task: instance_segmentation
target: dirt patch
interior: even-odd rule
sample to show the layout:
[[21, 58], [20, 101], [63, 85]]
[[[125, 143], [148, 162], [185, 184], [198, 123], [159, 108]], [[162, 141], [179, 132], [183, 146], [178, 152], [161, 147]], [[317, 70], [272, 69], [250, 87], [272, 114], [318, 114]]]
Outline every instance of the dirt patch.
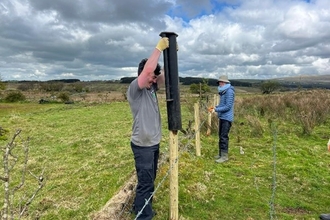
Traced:
[[299, 215], [308, 214], [311, 212], [301, 207], [284, 207], [283, 209], [283, 213], [284, 212], [291, 215]]

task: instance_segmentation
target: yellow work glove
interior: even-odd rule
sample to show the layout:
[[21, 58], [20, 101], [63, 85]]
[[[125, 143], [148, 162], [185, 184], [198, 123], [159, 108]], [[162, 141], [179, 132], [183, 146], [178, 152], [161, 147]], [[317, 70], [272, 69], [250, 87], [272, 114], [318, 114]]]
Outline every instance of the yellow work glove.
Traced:
[[167, 48], [169, 47], [169, 39], [166, 37], [164, 37], [160, 39], [156, 47], [160, 52], [161, 52]]

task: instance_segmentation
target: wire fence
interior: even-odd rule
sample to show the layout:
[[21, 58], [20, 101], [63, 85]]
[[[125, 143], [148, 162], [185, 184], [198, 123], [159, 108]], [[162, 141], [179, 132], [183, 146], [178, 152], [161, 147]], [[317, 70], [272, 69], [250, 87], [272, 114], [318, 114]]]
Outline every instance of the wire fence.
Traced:
[[[173, 169], [174, 165], [178, 162], [183, 152], [186, 152], [191, 144], [195, 137], [197, 132], [200, 132], [203, 127], [209, 118], [206, 118], [199, 124], [198, 129], [191, 129], [188, 133], [187, 131], [183, 137], [184, 138], [180, 138], [179, 143], [181, 143], [187, 139], [187, 143], [180, 149], [178, 157], [174, 159], [174, 164], [170, 166], [165, 174], [159, 182], [155, 189], [152, 193], [149, 198], [145, 200], [145, 204], [135, 217], [134, 220], [137, 220], [142, 213], [144, 209], [149, 203], [152, 199], [155, 194], [156, 194], [170, 174]], [[277, 219], [276, 215], [275, 206], [276, 182], [276, 154], [277, 134], [277, 130], [276, 125], [272, 122], [271, 127], [273, 138], [273, 145], [272, 147], [273, 159], [272, 189], [271, 196], [268, 202], [269, 206], [269, 215], [271, 220]], [[122, 207], [121, 212], [112, 218], [118, 220], [125, 220], [132, 219], [132, 212], [133, 202], [135, 194], [131, 194], [129, 198], [127, 198], [125, 203]], [[208, 108], [207, 103], [200, 102], [199, 105], [201, 110], [207, 110]], [[190, 120], [189, 123], [188, 128], [191, 128], [191, 123], [196, 123], [195, 120]], [[255, 186], [258, 192], [259, 191], [257, 182], [255, 176]], [[211, 126], [208, 123], [207, 126]]]

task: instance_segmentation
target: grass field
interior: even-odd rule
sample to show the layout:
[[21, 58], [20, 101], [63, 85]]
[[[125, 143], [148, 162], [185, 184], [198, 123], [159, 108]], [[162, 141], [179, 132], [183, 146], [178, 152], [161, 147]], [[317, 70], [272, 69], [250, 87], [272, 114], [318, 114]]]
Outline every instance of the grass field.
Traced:
[[[283, 120], [277, 116], [261, 116], [250, 110], [250, 114], [243, 112], [242, 103], [251, 97], [245, 94], [237, 94], [236, 119], [230, 134], [230, 161], [224, 164], [215, 164], [213, 158], [217, 153], [218, 138], [214, 128], [211, 136], [206, 136], [203, 128], [201, 137], [202, 157], [195, 156], [194, 141], [190, 142], [190, 138], [179, 132], [180, 147], [179, 168], [179, 211], [180, 219], [210, 219], [247, 219], [251, 220], [270, 219], [318, 219], [319, 213], [330, 212], [330, 154], [327, 150], [327, 142], [330, 137], [329, 126], [329, 116], [326, 122], [316, 125], [309, 135], [302, 135], [300, 126], [294, 120]], [[10, 139], [16, 129], [22, 129], [20, 141], [30, 137], [30, 152], [28, 170], [37, 175], [44, 170], [45, 186], [32, 203], [25, 219], [90, 219], [90, 215], [101, 209], [112, 196], [116, 193], [132, 174], [134, 163], [129, 143], [132, 118], [128, 104], [125, 100], [107, 103], [77, 103], [72, 105], [21, 103], [12, 104], [0, 103], [0, 126], [9, 132], [5, 135]], [[169, 182], [168, 178], [161, 182], [168, 171], [167, 161], [159, 170], [157, 184], [162, 182], [155, 195], [154, 207], [158, 214], [154, 219], [169, 219]], [[161, 111], [163, 120], [163, 138], [161, 144], [161, 150], [166, 156], [169, 152], [166, 107], [164, 100], [160, 100]], [[194, 101], [193, 99], [182, 100], [181, 110], [184, 129], [188, 126], [188, 121], [194, 119], [191, 108]], [[26, 185], [22, 191], [31, 192], [37, 185], [28, 174]], [[19, 183], [19, 165], [13, 175], [13, 185]], [[5, 146], [8, 140], [1, 140], [0, 146]], [[240, 148], [244, 148], [244, 154], [240, 154]], [[271, 100], [276, 96], [269, 96]]]

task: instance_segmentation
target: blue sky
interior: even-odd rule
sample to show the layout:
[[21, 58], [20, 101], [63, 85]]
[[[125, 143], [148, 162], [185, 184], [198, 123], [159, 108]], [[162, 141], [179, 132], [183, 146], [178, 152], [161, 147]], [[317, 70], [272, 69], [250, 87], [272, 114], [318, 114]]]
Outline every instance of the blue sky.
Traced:
[[188, 23], [191, 19], [197, 19], [203, 16], [211, 15], [214, 14], [221, 13], [222, 10], [227, 8], [231, 8], [235, 9], [236, 8], [240, 5], [239, 1], [223, 1], [211, 0], [209, 1], [176, 1], [176, 5], [175, 3], [166, 14], [172, 17], [173, 18], [178, 17], [182, 19], [186, 22]]
[[182, 0], [97, 0], [68, 1], [64, 0], [45, 1], [41, 0], [2, 0], [0, 6], [0, 75], [3, 80], [42, 80], [76, 78], [83, 80], [111, 80], [129, 76], [136, 76], [137, 66], [140, 60], [150, 55], [158, 40], [160, 32], [169, 31], [179, 34], [177, 40], [180, 48], [178, 53], [179, 75], [183, 77], [191, 76], [196, 77], [217, 78], [225, 73], [231, 79], [268, 79], [293, 76], [316, 75], [330, 75], [330, 0], [324, 0], [199, 0], [186, 1]]

